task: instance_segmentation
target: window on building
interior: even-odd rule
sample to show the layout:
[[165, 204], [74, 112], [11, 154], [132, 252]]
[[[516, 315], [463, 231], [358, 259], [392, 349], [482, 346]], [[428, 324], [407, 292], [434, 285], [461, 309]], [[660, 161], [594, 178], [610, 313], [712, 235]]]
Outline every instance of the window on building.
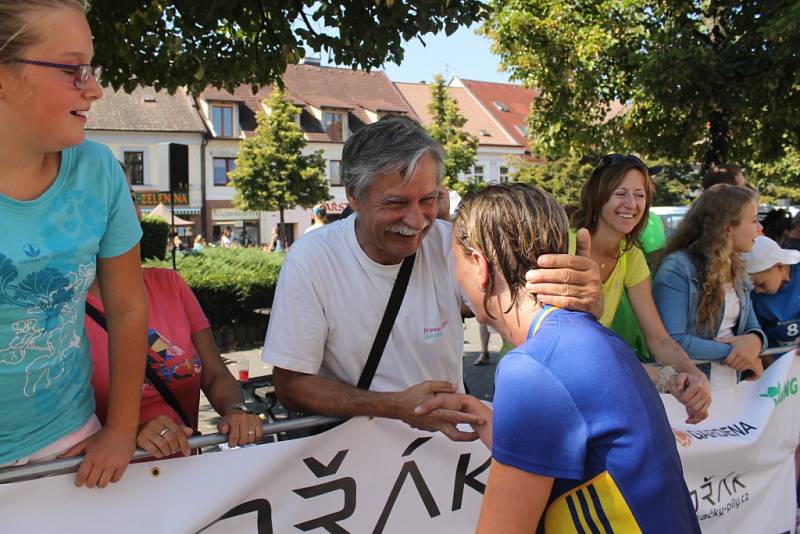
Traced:
[[503, 102], [499, 101], [494, 101], [493, 103], [495, 107], [499, 110], [503, 112], [507, 112], [510, 110], [509, 109]]
[[123, 161], [126, 174], [132, 185], [144, 185], [144, 151], [125, 151], [123, 154]]
[[234, 114], [234, 106], [230, 104], [211, 104], [211, 112], [212, 122], [215, 134], [219, 137], [234, 137], [234, 126], [233, 122]]
[[330, 139], [334, 141], [342, 141], [344, 136], [343, 133], [343, 113], [339, 111], [323, 111], [323, 126]]
[[510, 181], [508, 175], [509, 171], [508, 167], [504, 166], [500, 166], [499, 171], [499, 179], [501, 183]]
[[484, 167], [481, 165], [475, 165], [477, 166], [473, 166], [473, 170], [472, 175], [473, 177], [482, 181], [484, 180]]
[[215, 186], [227, 186], [229, 182], [228, 173], [232, 171], [236, 168], [235, 158], [213, 158], [213, 182]]
[[329, 180], [331, 185], [343, 185], [341, 171], [341, 160], [329, 160]]

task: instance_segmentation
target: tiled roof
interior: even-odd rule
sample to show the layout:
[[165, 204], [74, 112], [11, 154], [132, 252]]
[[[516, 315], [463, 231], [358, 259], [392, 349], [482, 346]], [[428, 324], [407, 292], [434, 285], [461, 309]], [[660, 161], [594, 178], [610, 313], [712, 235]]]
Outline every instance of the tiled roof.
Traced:
[[[348, 69], [307, 65], [290, 65], [283, 77], [286, 90], [294, 104], [302, 108], [300, 123], [309, 141], [332, 142], [322, 125], [310, 108], [322, 109], [327, 108], [347, 111], [350, 130], [355, 132], [362, 126], [373, 121], [366, 113], [388, 112], [403, 113], [418, 118], [382, 70], [369, 72]], [[208, 87], [199, 97], [207, 101], [225, 101], [238, 103], [241, 128], [248, 137], [256, 127], [255, 114], [261, 109], [260, 102], [269, 97], [272, 87], [263, 87], [255, 96], [247, 84], [236, 88], [233, 93]]]
[[171, 132], [205, 132], [204, 127], [188, 95], [180, 87], [173, 96], [164, 90], [156, 91], [150, 87], [137, 87], [132, 93], [128, 94], [121, 90], [116, 92], [111, 88], [104, 88], [104, 97], [93, 103], [89, 114], [86, 129], [93, 130]]
[[[472, 93], [503, 127], [507, 133], [513, 137], [518, 144], [525, 146], [529, 146], [528, 140], [518, 127], [524, 127], [527, 131], [527, 118], [529, 114], [532, 101], [538, 96], [539, 91], [512, 84], [459, 79], [461, 83]], [[503, 111], [498, 108], [498, 104], [504, 107]]]
[[[369, 72], [344, 68], [324, 67], [309, 65], [290, 65], [283, 77], [287, 90], [293, 96], [318, 109], [326, 107], [344, 109], [348, 110], [351, 131], [355, 131], [354, 124], [363, 125], [372, 122], [366, 112], [388, 111], [409, 114], [416, 119], [417, 118], [383, 71]], [[323, 131], [322, 136], [327, 137]]]
[[[525, 144], [521, 144], [515, 139], [506, 134], [473, 97], [463, 87], [447, 87], [448, 92], [458, 103], [460, 112], [467, 120], [464, 130], [478, 138], [481, 146], [502, 146], [525, 147]], [[395, 82], [395, 85], [425, 126], [431, 124], [431, 118], [428, 110], [428, 106], [431, 100], [431, 86], [427, 84]]]

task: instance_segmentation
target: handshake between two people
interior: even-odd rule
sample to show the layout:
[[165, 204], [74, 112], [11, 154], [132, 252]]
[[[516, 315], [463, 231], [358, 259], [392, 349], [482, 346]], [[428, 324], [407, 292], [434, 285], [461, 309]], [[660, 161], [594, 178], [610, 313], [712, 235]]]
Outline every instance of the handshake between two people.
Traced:
[[[440, 431], [453, 441], [473, 441], [479, 438], [490, 450], [492, 441], [492, 410], [475, 397], [457, 392], [459, 386], [446, 381], [425, 381], [401, 392], [401, 413], [398, 418], [413, 428], [429, 431]], [[459, 428], [458, 425], [469, 425], [472, 430], [468, 431]]]

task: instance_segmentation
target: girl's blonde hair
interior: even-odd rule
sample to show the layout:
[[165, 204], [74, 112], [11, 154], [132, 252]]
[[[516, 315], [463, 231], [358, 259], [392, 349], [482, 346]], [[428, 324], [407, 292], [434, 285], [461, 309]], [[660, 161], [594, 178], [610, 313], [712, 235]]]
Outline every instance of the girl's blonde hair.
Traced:
[[[525, 284], [525, 272], [538, 268], [537, 259], [542, 254], [559, 254], [568, 252], [568, 220], [564, 211], [552, 195], [532, 185], [512, 183], [492, 185], [478, 192], [467, 195], [460, 204], [453, 222], [453, 239], [466, 256], [474, 250], [480, 251], [486, 258], [492, 271], [501, 273], [509, 288], [511, 295], [511, 303], [508, 310], [517, 305]], [[493, 279], [491, 275], [483, 303], [485, 308], [494, 289]]]
[[634, 156], [626, 156], [619, 154], [613, 154], [604, 157], [593, 171], [589, 179], [584, 185], [581, 192], [580, 204], [572, 215], [571, 221], [574, 228], [587, 228], [593, 235], [597, 228], [600, 212], [630, 170], [634, 169], [640, 171], [644, 177], [644, 186], [646, 204], [640, 220], [630, 233], [624, 237], [625, 243], [624, 250], [628, 250], [634, 246], [640, 246], [639, 239], [642, 231], [648, 223], [649, 209], [652, 203], [653, 195], [653, 187], [648, 169], [643, 162]]
[[698, 330], [712, 336], [718, 312], [724, 303], [724, 284], [729, 283], [736, 283], [744, 271], [743, 263], [733, 249], [733, 243], [727, 229], [741, 225], [746, 208], [756, 200], [756, 192], [745, 188], [723, 184], [718, 184], [706, 190], [694, 203], [668, 242], [666, 254], [684, 249], [689, 255], [696, 269], [699, 283], [699, 295], [696, 319]]
[[44, 38], [37, 30], [35, 23], [37, 19], [35, 15], [38, 11], [68, 7], [78, 10], [82, 13], [86, 12], [85, 4], [78, 0], [0, 0], [0, 64], [13, 62], [23, 58], [26, 51], [31, 47], [39, 43]]

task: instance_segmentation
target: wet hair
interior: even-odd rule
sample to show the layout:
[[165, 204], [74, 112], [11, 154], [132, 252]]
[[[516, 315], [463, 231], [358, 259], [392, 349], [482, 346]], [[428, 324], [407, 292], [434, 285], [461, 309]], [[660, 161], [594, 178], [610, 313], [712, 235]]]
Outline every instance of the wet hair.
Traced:
[[630, 170], [635, 169], [642, 173], [646, 204], [640, 220], [629, 234], [624, 237], [624, 250], [628, 250], [634, 246], [640, 246], [640, 235], [648, 223], [649, 209], [652, 204], [653, 196], [653, 186], [647, 166], [636, 157], [626, 156], [613, 163], [604, 165], [605, 157], [593, 171], [589, 179], [584, 185], [581, 192], [580, 204], [571, 217], [572, 226], [577, 229], [586, 227], [593, 235], [598, 226], [598, 219], [601, 211]]
[[44, 36], [40, 34], [35, 23], [38, 19], [37, 12], [67, 7], [75, 9], [83, 13], [87, 12], [84, 3], [78, 0], [0, 0], [0, 64], [9, 63], [22, 58], [29, 48], [41, 42]]
[[718, 184], [726, 184], [736, 186], [737, 184], [737, 176], [742, 173], [741, 168], [735, 164], [726, 164], [711, 167], [705, 174], [702, 181], [702, 186], [704, 190], [712, 187]]
[[695, 267], [699, 286], [699, 294], [697, 312], [697, 322], [698, 330], [708, 335], [712, 334], [717, 314], [724, 303], [724, 285], [729, 282], [735, 284], [744, 273], [744, 267], [740, 255], [734, 252], [732, 240], [727, 229], [741, 224], [746, 208], [757, 199], [757, 194], [750, 189], [724, 184], [718, 184], [703, 192], [695, 201], [669, 240], [665, 251], [666, 255], [682, 249], [688, 253]]
[[[489, 186], [478, 192], [469, 194], [462, 200], [454, 217], [452, 235], [455, 242], [466, 256], [476, 249], [485, 256], [492, 272], [501, 274], [509, 288], [512, 300], [508, 310], [519, 305], [520, 297], [524, 289], [526, 272], [538, 268], [537, 258], [544, 254], [562, 254], [568, 252], [569, 240], [568, 236], [569, 224], [565, 212], [552, 195], [533, 185], [518, 183], [504, 183]], [[484, 295], [484, 309], [494, 289], [494, 282], [490, 275], [488, 288]]]
[[410, 118], [398, 115], [388, 115], [377, 122], [364, 126], [348, 139], [343, 148], [342, 163], [342, 179], [346, 190], [356, 198], [363, 199], [368, 188], [379, 175], [399, 173], [404, 181], [411, 179], [421, 158], [428, 153], [432, 157], [437, 167], [436, 184], [441, 184], [443, 178], [445, 154], [439, 143], [432, 139], [423, 127]]

